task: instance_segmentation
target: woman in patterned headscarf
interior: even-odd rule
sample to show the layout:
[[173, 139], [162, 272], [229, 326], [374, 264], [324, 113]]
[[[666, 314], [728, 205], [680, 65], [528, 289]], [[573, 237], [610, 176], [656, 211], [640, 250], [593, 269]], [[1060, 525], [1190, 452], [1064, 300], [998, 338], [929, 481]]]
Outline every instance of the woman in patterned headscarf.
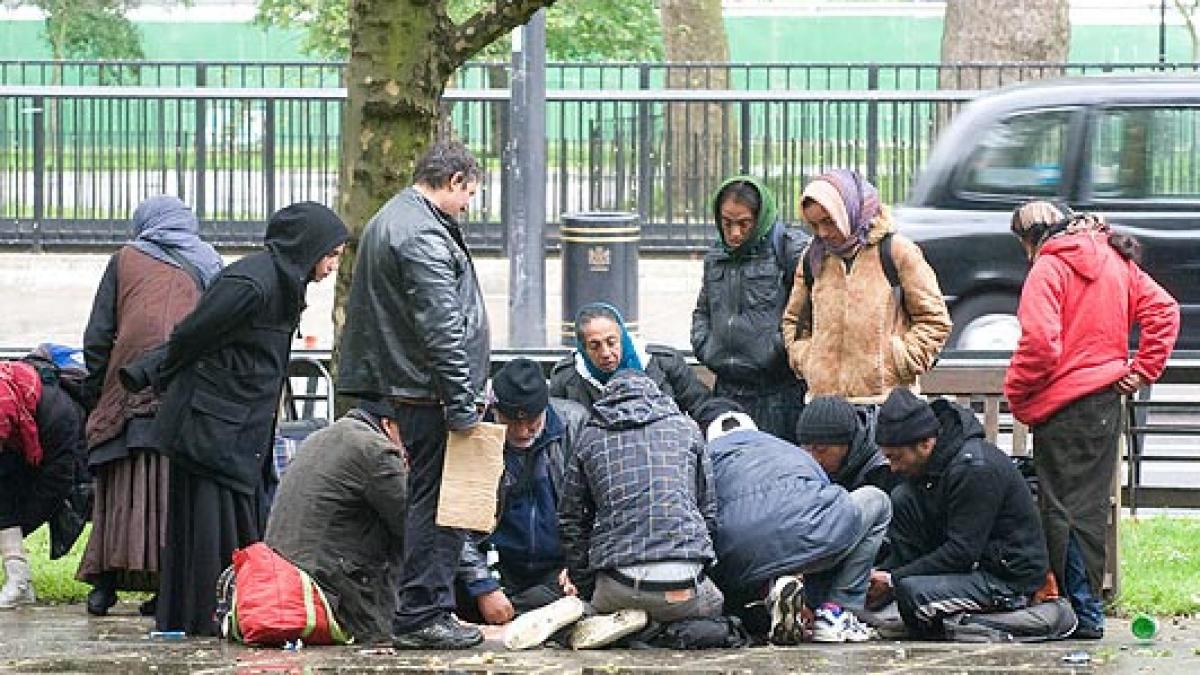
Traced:
[[[152, 429], [160, 397], [148, 387], [135, 393], [125, 392], [115, 375], [121, 367], [166, 341], [175, 325], [194, 308], [202, 293], [222, 267], [222, 259], [214, 248], [200, 239], [197, 216], [175, 196], [162, 195], [149, 198], [138, 206], [132, 217], [133, 240], [112, 255], [98, 287], [84, 337], [84, 353], [88, 373], [84, 395], [90, 411], [86, 429], [90, 464], [97, 478], [91, 534], [76, 577], [93, 585], [86, 604], [88, 613], [102, 617], [117, 600], [117, 590], [154, 591], [158, 590], [159, 552], [165, 542], [168, 460], [159, 453]], [[154, 600], [143, 604], [142, 614], [153, 614]]]
[[[950, 332], [951, 321], [935, 275], [916, 245], [899, 234], [875, 187], [851, 170], [834, 170], [811, 181], [802, 194], [803, 226], [815, 236], [795, 274], [792, 292], [781, 325], [790, 366], [797, 375], [807, 381], [810, 396], [841, 396], [856, 404], [877, 405], [897, 386], [915, 387], [918, 376], [930, 368]], [[895, 288], [889, 277], [888, 266], [894, 266]]]

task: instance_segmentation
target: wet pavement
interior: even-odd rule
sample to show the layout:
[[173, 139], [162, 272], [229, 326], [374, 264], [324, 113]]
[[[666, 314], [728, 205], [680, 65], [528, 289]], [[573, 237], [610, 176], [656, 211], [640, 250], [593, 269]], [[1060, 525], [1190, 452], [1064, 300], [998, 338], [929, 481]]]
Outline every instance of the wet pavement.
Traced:
[[576, 652], [549, 649], [524, 652], [505, 652], [495, 631], [479, 649], [461, 652], [399, 652], [362, 646], [305, 648], [298, 650], [252, 649], [213, 639], [172, 639], [150, 638], [151, 620], [136, 616], [136, 603], [122, 602], [108, 618], [89, 618], [81, 605], [34, 607], [0, 614], [0, 673], [131, 673], [161, 675], [179, 673], [296, 674], [393, 672], [498, 675], [508, 673], [576, 673], [580, 675], [652, 675], [658, 673], [685, 673], [703, 675], [755, 673], [1095, 673], [1200, 673], [1200, 620], [1165, 621], [1156, 641], [1140, 644], [1131, 637], [1126, 621], [1110, 620], [1109, 636], [1102, 642], [1063, 642], [1029, 645], [976, 645], [900, 642], [873, 642], [857, 645], [809, 645], [792, 648], [767, 647], [729, 651], [683, 652], [661, 650]]

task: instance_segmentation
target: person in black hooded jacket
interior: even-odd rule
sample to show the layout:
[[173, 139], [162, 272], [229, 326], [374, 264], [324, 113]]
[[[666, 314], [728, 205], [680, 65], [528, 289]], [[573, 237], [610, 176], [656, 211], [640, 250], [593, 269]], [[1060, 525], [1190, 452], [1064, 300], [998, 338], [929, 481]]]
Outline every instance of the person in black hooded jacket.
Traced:
[[267, 518], [266, 485], [273, 477], [271, 464], [275, 417], [288, 367], [292, 337], [298, 326], [308, 283], [321, 280], [335, 272], [349, 231], [334, 211], [314, 202], [301, 202], [281, 209], [269, 219], [262, 252], [247, 255], [222, 271], [204, 293], [193, 311], [177, 325], [165, 346], [122, 370], [122, 385], [136, 392], [147, 378], [164, 395], [155, 426], [160, 448], [171, 458], [170, 499], [156, 618], [157, 630], [181, 630], [192, 635], [217, 635], [213, 614], [217, 577], [230, 562], [233, 550], [260, 540]]
[[1007, 455], [984, 437], [984, 430], [971, 410], [942, 399], [927, 403], [905, 388], [893, 389], [878, 413], [876, 440], [894, 470], [907, 479], [892, 491], [893, 517], [889, 533], [892, 548], [888, 561], [872, 574], [869, 597], [878, 597], [893, 589], [899, 612], [910, 635], [920, 638], [943, 638], [943, 618], [962, 612], [983, 613], [1023, 608], [1044, 582], [1050, 564], [1039, 516], [1027, 484]]

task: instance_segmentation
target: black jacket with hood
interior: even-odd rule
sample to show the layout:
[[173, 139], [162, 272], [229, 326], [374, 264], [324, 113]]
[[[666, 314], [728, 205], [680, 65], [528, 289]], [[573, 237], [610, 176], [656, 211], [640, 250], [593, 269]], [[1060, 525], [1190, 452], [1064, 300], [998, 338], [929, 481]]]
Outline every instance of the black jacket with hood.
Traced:
[[616, 372], [593, 407], [592, 415], [568, 464], [559, 506], [559, 533], [571, 578], [584, 578], [587, 572], [660, 561], [693, 561], [708, 564], [715, 558], [709, 531], [714, 528], [717, 509], [712, 466], [698, 428], [644, 373], [629, 369]]
[[699, 361], [714, 372], [724, 386], [753, 390], [769, 389], [796, 382], [789, 367], [780, 329], [783, 312], [791, 292], [793, 275], [809, 239], [807, 235], [777, 222], [775, 201], [771, 192], [752, 178], [741, 176], [726, 181], [721, 187], [735, 181], [746, 181], [757, 188], [761, 200], [756, 227], [746, 241], [734, 249], [727, 245], [720, 227], [720, 205], [713, 202], [718, 237], [704, 257], [704, 277], [692, 318], [691, 341], [693, 351]]
[[889, 561], [885, 568], [890, 569], [893, 583], [910, 576], [958, 574], [981, 570], [1009, 583], [1019, 592], [1031, 594], [1043, 584], [1049, 566], [1046, 545], [1035, 502], [1024, 479], [1006, 454], [985, 439], [983, 429], [972, 411], [944, 399], [931, 403], [941, 427], [933, 453], [922, 475], [908, 480], [900, 489], [912, 489], [930, 530], [946, 533], [940, 543], [917, 559], [908, 561]]
[[461, 430], [479, 421], [476, 403], [488, 376], [490, 354], [488, 318], [473, 263], [458, 224], [411, 186], [394, 196], [367, 224], [359, 244], [354, 277], [346, 307], [347, 320], [342, 333], [337, 386], [340, 393], [439, 401], [445, 405], [449, 428]]
[[291, 343], [305, 305], [305, 293], [316, 263], [347, 239], [348, 231], [336, 214], [318, 203], [302, 202], [280, 209], [269, 221], [264, 241], [265, 250], [245, 256], [220, 272], [193, 310], [173, 331], [164, 349], [146, 355], [129, 370], [145, 372], [147, 362], [154, 364], [152, 376], [157, 388], [165, 390], [155, 425], [161, 450], [191, 472], [206, 475], [235, 491], [251, 495], [269, 471], [268, 459], [272, 448], [275, 418], [289, 362]]

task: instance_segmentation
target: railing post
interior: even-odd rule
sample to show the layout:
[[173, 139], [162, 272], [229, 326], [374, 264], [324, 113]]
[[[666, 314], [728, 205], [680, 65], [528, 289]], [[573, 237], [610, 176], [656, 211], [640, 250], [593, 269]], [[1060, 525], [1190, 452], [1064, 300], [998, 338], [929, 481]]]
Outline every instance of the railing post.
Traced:
[[46, 171], [45, 134], [45, 109], [46, 102], [43, 96], [34, 97], [32, 110], [33, 162], [33, 250], [40, 253], [43, 249], [43, 220], [45, 216], [45, 175]]
[[741, 105], [740, 136], [740, 169], [739, 173], [746, 175], [750, 173], [751, 155], [751, 139], [752, 135], [751, 120], [751, 105], [749, 101], [743, 101]]
[[[872, 99], [867, 102], [866, 129], [866, 171], [868, 182], [879, 186], [878, 179], [879, 136], [878, 103]], [[879, 74], [878, 65], [868, 65], [867, 78], [867, 88], [869, 92], [877, 91], [879, 87]]]
[[276, 99], [270, 98], [264, 101], [265, 108], [262, 150], [262, 156], [265, 194], [266, 216], [269, 217], [276, 209], [276, 150], [275, 141]]
[[[192, 206], [197, 218], [202, 224], [205, 216], [206, 180], [206, 102], [204, 98], [197, 98], [195, 102], [195, 137], [194, 141], [195, 153], [194, 167], [195, 179], [194, 202]], [[196, 87], [205, 87], [207, 76], [205, 64], [201, 63], [196, 65]]]
[[[644, 100], [638, 100], [637, 105], [637, 206], [640, 223], [648, 223], [651, 215], [653, 191], [652, 170], [652, 152], [650, 103]], [[643, 91], [650, 89], [650, 67], [646, 62], [638, 65], [639, 73], [639, 89]]]

